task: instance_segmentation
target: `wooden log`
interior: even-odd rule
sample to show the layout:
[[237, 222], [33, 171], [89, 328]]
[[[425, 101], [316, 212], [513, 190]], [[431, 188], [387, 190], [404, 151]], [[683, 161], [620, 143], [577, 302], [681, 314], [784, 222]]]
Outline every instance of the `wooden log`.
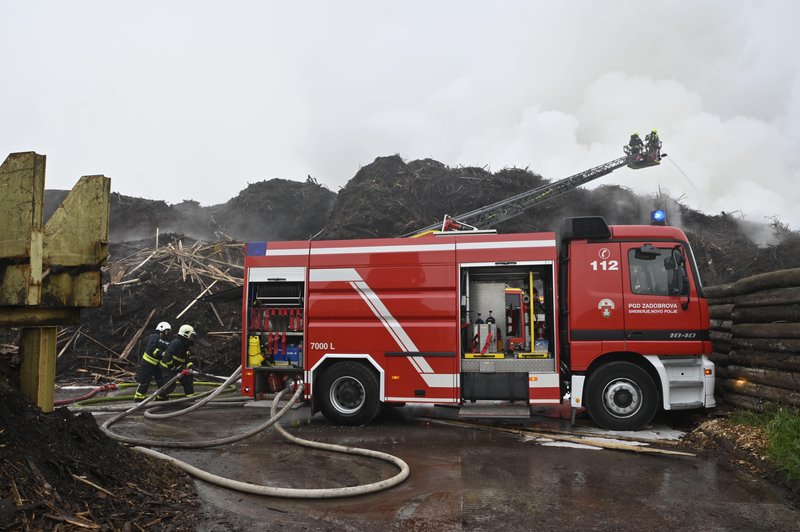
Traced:
[[156, 252], [154, 251], [148, 255], [147, 258], [135, 267], [124, 274], [122, 277], [123, 278], [129, 275], [141, 267], [146, 263], [154, 256]]
[[750, 307], [739, 306], [735, 305], [731, 313], [731, 318], [734, 323], [760, 323], [783, 322], [800, 322], [800, 304], [795, 304], [791, 305], [782, 305]]
[[800, 268], [791, 268], [756, 275], [738, 280], [734, 284], [734, 291], [738, 294], [748, 294], [759, 291], [777, 288], [796, 287], [800, 286]]
[[730, 320], [714, 319], [710, 319], [710, 329], [714, 330], [726, 332], [730, 332], [733, 322]]
[[715, 352], [724, 353], [728, 353], [731, 349], [732, 343], [718, 340], [712, 342], [712, 348]]
[[746, 395], [752, 397], [761, 398], [785, 405], [800, 406], [800, 393], [782, 388], [749, 382], [741, 379], [736, 380], [727, 378], [724, 382], [724, 389], [730, 392]]
[[765, 412], [765, 411], [777, 409], [778, 405], [776, 403], [759, 398], [756, 398], [745, 395], [734, 393], [727, 393], [722, 396], [722, 400], [726, 403], [730, 404], [738, 408], [758, 412]]
[[153, 308], [138, 331], [134, 335], [124, 349], [118, 358], [126, 358], [136, 343], [139, 339], [149, 323], [155, 313], [157, 309]]
[[84, 337], [102, 347], [106, 350], [114, 354], [119, 356], [119, 354], [108, 346], [104, 344], [98, 340], [87, 334], [82, 331], [79, 330], [78, 333], [79, 334]]
[[791, 353], [779, 353], [764, 351], [748, 351], [732, 350], [728, 355], [729, 362], [741, 366], [748, 366], [768, 368], [789, 371], [800, 372], [800, 355]]
[[734, 307], [734, 304], [729, 304], [725, 305], [709, 305], [709, 314], [710, 318], [715, 318], [720, 319], [727, 320], [731, 319], [731, 313]]
[[[726, 366], [730, 363], [730, 359], [729, 355], [722, 353], [717, 352], [713, 352], [707, 357], [716, 365], [718, 370], [720, 366]], [[719, 377], [719, 373], [717, 376]]]
[[726, 297], [724, 298], [707, 298], [709, 305], [720, 305], [735, 304], [737, 298], [733, 297]]
[[211, 288], [219, 281], [215, 280], [206, 288], [182, 311], [176, 316], [176, 320], [180, 318], [183, 315]]
[[800, 338], [800, 323], [758, 323], [756, 324], [745, 323], [741, 324], [737, 324], [732, 327], [732, 335], [738, 338], [757, 338], [780, 339], [796, 339]]
[[800, 353], [800, 339], [789, 339], [773, 338], [769, 339], [763, 338], [746, 338], [734, 336], [731, 343], [731, 350], [746, 351], [766, 351], [780, 353], [790, 353], [788, 354]]
[[68, 340], [59, 352], [56, 358], [60, 358], [63, 354], [74, 341], [80, 331], [82, 327], [82, 323], [78, 328]]
[[713, 330], [709, 332], [709, 336], [712, 342], [717, 342], [728, 343], [732, 342], [733, 334], [729, 332], [724, 332]]
[[759, 384], [792, 390], [800, 391], [800, 373], [771, 369], [751, 367], [746, 367], [735, 365], [729, 365], [727, 368], [727, 379], [740, 379]]
[[753, 307], [764, 306], [787, 305], [800, 304], [800, 287], [791, 287], [789, 288], [782, 288], [766, 290], [761, 291], [747, 295], [740, 296], [736, 301], [736, 307]]
[[727, 283], [725, 284], [703, 287], [706, 298], [719, 298], [734, 297], [738, 295], [735, 285], [737, 283]]

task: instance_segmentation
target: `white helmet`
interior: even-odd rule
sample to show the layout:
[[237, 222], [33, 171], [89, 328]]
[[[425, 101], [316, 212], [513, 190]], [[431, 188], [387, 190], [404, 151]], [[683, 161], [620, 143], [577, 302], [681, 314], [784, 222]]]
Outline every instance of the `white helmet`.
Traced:
[[168, 322], [162, 321], [156, 326], [156, 330], [160, 332], [169, 331], [171, 330], [171, 326]]
[[196, 335], [194, 328], [190, 325], [186, 324], [180, 327], [178, 334], [185, 338], [190, 339]]

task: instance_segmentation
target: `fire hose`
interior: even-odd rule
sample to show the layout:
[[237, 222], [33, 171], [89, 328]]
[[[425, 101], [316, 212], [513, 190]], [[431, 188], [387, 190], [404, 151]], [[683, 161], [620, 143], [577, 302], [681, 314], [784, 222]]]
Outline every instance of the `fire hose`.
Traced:
[[[298, 380], [296, 390], [285, 406], [278, 411], [278, 404], [289, 388], [282, 389], [275, 397], [270, 412], [270, 418], [263, 423], [243, 433], [223, 438], [201, 442], [158, 441], [128, 437], [117, 434], [110, 430], [111, 425], [146, 406], [162, 391], [166, 389], [188, 370], [171, 377], [164, 385], [142, 402], [124, 412], [114, 416], [102, 424], [101, 430], [115, 440], [134, 445], [134, 449], [144, 454], [165, 460], [199, 479], [233, 490], [260, 495], [287, 498], [335, 498], [361, 495], [384, 490], [400, 484], [408, 477], [410, 470], [405, 461], [390, 454], [367, 449], [310, 441], [291, 435], [282, 428], [278, 422], [299, 399], [304, 388], [303, 382]], [[142, 446], [152, 446], [172, 448], [202, 448], [222, 445], [245, 439], [272, 426], [273, 424], [280, 435], [292, 443], [311, 448], [378, 459], [396, 466], [400, 471], [394, 476], [384, 480], [367, 484], [337, 488], [285, 488], [248, 483], [219, 476], [165, 454]], [[150, 418], [160, 418], [173, 417], [190, 412], [209, 402], [229, 384], [236, 381], [241, 373], [241, 365], [220, 387], [206, 394], [171, 402], [173, 404], [185, 401], [193, 401], [199, 397], [200, 401], [185, 409], [167, 414], [150, 414]]]
[[94, 388], [84, 395], [60, 400], [54, 401], [54, 406], [63, 406], [68, 405], [73, 403], [91, 398], [98, 393], [103, 392], [117, 390], [117, 384], [113, 383], [105, 385]]

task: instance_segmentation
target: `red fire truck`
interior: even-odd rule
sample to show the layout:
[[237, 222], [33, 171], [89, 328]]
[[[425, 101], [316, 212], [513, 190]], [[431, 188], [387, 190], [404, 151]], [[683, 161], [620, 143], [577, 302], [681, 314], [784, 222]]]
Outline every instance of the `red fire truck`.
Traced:
[[498, 234], [482, 230], [433, 232], [419, 238], [248, 243], [245, 249], [242, 393], [256, 398], [283, 388], [288, 380], [303, 379], [306, 399], [331, 422], [356, 425], [370, 422], [384, 405], [415, 403], [460, 406], [462, 417], [504, 416], [511, 410], [529, 416], [531, 405], [557, 405], [568, 401], [573, 409], [584, 408], [599, 426], [617, 430], [636, 430], [647, 424], [659, 408], [674, 410], [714, 407], [714, 366], [706, 357], [711, 353], [708, 307], [688, 240], [680, 229], [663, 225], [610, 226], [600, 217], [566, 218], [559, 233]]

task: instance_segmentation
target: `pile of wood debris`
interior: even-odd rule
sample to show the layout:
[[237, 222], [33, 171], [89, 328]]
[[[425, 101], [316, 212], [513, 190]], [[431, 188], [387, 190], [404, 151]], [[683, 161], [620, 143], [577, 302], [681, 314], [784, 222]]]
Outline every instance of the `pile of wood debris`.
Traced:
[[[101, 308], [83, 310], [80, 325], [59, 328], [57, 335], [57, 361], [56, 378], [61, 383], [93, 384], [133, 380], [147, 335], [159, 321], [168, 321], [176, 332], [180, 324], [191, 324], [199, 334], [196, 344], [196, 366], [202, 371], [216, 375], [228, 376], [239, 366], [241, 353], [241, 313], [243, 248], [241, 243], [228, 242], [206, 243], [191, 240], [181, 235], [162, 235], [159, 247], [146, 247], [151, 241], [142, 241], [112, 244], [110, 261], [104, 272], [104, 303]], [[0, 341], [3, 353], [14, 354], [18, 348], [18, 330], [6, 329]]]

